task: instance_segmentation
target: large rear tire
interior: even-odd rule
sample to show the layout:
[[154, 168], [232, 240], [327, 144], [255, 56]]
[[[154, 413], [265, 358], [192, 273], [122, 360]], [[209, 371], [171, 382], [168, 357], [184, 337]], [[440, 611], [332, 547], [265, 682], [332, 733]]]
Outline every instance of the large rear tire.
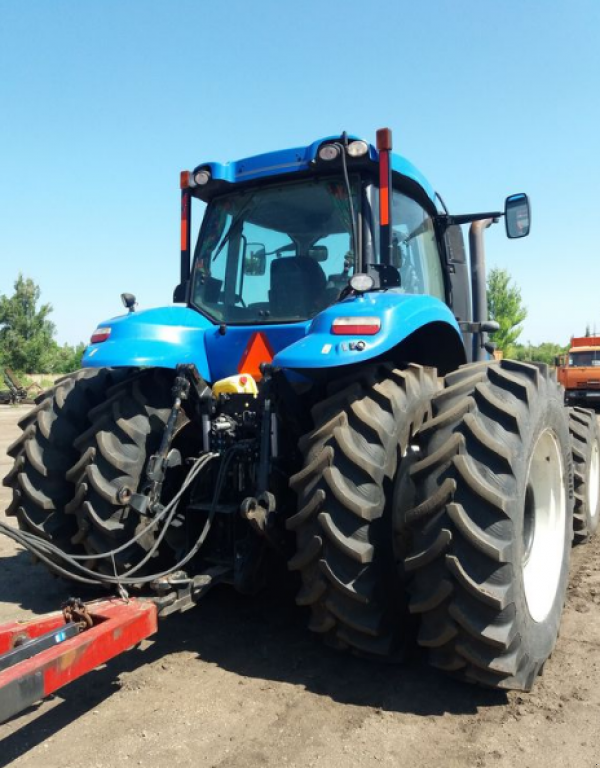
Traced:
[[467, 365], [446, 377], [445, 389], [432, 400], [434, 418], [423, 428], [424, 458], [413, 468], [421, 502], [410, 515], [416, 521], [413, 548], [404, 565], [409, 576], [410, 610], [420, 618], [418, 643], [429, 650], [430, 664], [467, 680], [495, 688], [529, 690], [555, 645], [566, 591], [572, 527], [572, 469], [567, 421], [560, 391], [546, 367], [505, 361]]
[[[72, 507], [78, 526], [77, 539], [89, 555], [101, 554], [117, 548], [129, 541], [143, 527], [147, 527], [150, 519], [142, 516], [128, 504], [131, 494], [142, 490], [148, 460], [158, 449], [172, 405], [173, 372], [165, 369], [152, 368], [138, 371], [109, 390], [106, 399], [90, 412], [91, 427], [74, 442], [81, 456], [68, 475], [77, 488]], [[104, 574], [122, 573], [140, 562], [153, 546], [158, 532], [155, 528], [112, 558], [98, 558], [87, 563], [88, 567]], [[148, 568], [142, 568], [138, 573], [143, 575]], [[164, 547], [153, 556], [166, 552]]]
[[380, 657], [400, 656], [408, 633], [405, 592], [397, 568], [397, 560], [405, 555], [402, 541], [395, 553], [392, 526], [392, 507], [397, 503], [411, 504], [408, 470], [415, 454], [413, 448], [419, 431], [429, 415], [431, 397], [438, 387], [435, 370], [412, 365], [402, 371], [390, 365], [379, 365], [362, 370], [330, 387], [328, 397], [312, 409], [314, 428], [298, 443], [304, 458], [304, 468], [291, 478], [290, 484], [298, 495], [298, 512], [288, 520], [287, 527], [296, 533], [297, 551], [288, 566], [300, 572], [303, 583], [296, 602], [311, 609], [310, 629], [323, 635], [333, 645]]
[[588, 540], [597, 530], [600, 520], [600, 428], [594, 411], [578, 407], [568, 408], [569, 422], [574, 471], [574, 489], [575, 503], [573, 516], [574, 534], [574, 544], [582, 543]]
[[38, 397], [35, 406], [18, 422], [23, 434], [8, 448], [8, 454], [14, 458], [14, 465], [3, 481], [4, 485], [13, 489], [13, 499], [6, 512], [7, 516], [16, 516], [21, 529], [53, 543], [65, 551], [74, 552], [73, 539], [77, 531], [76, 519], [67, 513], [75, 492], [75, 485], [66, 477], [79, 455], [74, 445], [75, 440], [90, 424], [88, 416], [91, 409], [102, 399], [107, 388], [127, 371], [110, 369], [83, 369], [60, 379], [53, 388]]

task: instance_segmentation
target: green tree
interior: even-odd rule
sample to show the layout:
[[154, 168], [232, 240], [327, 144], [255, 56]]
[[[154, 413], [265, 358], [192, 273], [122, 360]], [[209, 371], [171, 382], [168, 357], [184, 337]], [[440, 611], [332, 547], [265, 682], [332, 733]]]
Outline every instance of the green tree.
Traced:
[[86, 344], [80, 343], [74, 347], [64, 343], [62, 347], [56, 346], [56, 352], [51, 373], [68, 373], [76, 370], [81, 367], [81, 360]]
[[0, 361], [4, 365], [23, 372], [46, 372], [55, 353], [56, 344], [53, 338], [56, 326], [48, 319], [52, 309], [51, 304], [44, 304], [37, 308], [41, 293], [34, 281], [20, 274], [14, 284], [14, 294], [10, 296], [0, 295]]
[[17, 373], [68, 373], [81, 367], [81, 359], [85, 346], [82, 342], [74, 347], [67, 344], [60, 347], [54, 339], [55, 327], [49, 317], [53, 307], [49, 304], [44, 304], [38, 308], [41, 292], [39, 287], [34, 281], [19, 274], [14, 286], [13, 296], [0, 295], [0, 365], [14, 369]]
[[550, 342], [545, 342], [536, 346], [529, 344], [525, 345], [517, 344], [511, 349], [511, 355], [514, 359], [529, 362], [540, 362], [554, 365], [556, 357], [567, 352], [569, 348], [569, 343], [565, 346]]
[[487, 282], [488, 317], [500, 324], [500, 328], [492, 337], [498, 348], [507, 357], [511, 355], [511, 351], [522, 330], [520, 325], [527, 316], [527, 311], [522, 302], [520, 289], [516, 286], [511, 284], [511, 277], [506, 269], [495, 268], [490, 271]]

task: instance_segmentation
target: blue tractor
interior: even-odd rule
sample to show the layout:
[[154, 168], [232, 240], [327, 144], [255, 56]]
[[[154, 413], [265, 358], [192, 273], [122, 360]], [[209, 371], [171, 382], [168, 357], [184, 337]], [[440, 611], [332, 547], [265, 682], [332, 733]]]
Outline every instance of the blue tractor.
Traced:
[[[483, 231], [503, 216], [509, 238], [529, 234], [529, 202], [524, 193], [507, 198], [504, 211], [453, 216], [420, 171], [392, 150], [390, 130], [382, 129], [375, 146], [345, 133], [303, 146], [226, 163], [206, 162], [181, 175], [181, 278], [171, 307], [137, 311], [134, 295], [122, 294], [128, 313], [104, 322], [94, 332], [80, 371], [61, 380], [21, 422], [23, 433], [9, 450], [16, 463], [4, 482], [15, 491], [8, 513], [16, 515], [25, 542], [52, 571], [81, 582], [152, 588], [164, 612], [189, 606], [214, 583], [225, 582], [246, 593], [256, 592], [275, 572], [278, 557], [299, 575], [297, 603], [308, 608], [309, 627], [335, 647], [382, 659], [402, 658], [416, 638], [434, 666], [490, 687], [529, 689], [555, 645], [566, 590], [573, 523], [573, 474], [568, 419], [557, 383], [546, 367], [490, 358], [488, 335], [497, 326], [487, 320]], [[470, 222], [470, 271], [460, 226]], [[193, 209], [205, 209], [201, 225], [193, 230]], [[589, 419], [587, 443], [600, 438]], [[578, 512], [590, 513], [582, 496]]]

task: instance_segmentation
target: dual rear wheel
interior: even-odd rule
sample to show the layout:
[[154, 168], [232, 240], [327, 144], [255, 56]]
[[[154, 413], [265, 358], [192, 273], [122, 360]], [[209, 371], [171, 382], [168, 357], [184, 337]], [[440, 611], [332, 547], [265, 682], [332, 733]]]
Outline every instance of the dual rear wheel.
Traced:
[[600, 428], [597, 417], [593, 411], [577, 407], [568, 408], [570, 434], [574, 468], [574, 492], [575, 502], [573, 516], [574, 538], [575, 543], [584, 543], [597, 531], [600, 520]]
[[297, 602], [311, 607], [311, 627], [338, 645], [390, 658], [402, 653], [414, 632], [432, 664], [459, 677], [491, 687], [529, 689], [555, 645], [566, 592], [573, 519], [572, 459], [569, 431], [560, 390], [546, 367], [504, 361], [467, 365], [447, 376], [441, 390], [432, 371], [412, 366], [400, 371], [381, 366], [331, 392], [329, 398], [313, 410], [314, 430], [303, 439], [304, 469], [291, 479], [299, 498], [299, 512], [287, 522], [297, 535], [298, 552], [289, 565], [301, 572], [303, 585]]

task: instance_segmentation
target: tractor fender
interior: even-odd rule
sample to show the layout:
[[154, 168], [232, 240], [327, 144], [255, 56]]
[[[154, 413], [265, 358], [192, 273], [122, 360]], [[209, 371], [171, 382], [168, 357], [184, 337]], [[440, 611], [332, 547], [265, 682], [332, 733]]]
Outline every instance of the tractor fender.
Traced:
[[129, 313], [103, 322], [97, 327], [110, 328], [110, 336], [104, 341], [90, 344], [86, 349], [82, 361], [83, 367], [151, 367], [174, 368], [180, 363], [193, 363], [205, 380], [210, 381], [210, 372], [204, 339], [207, 330], [216, 328], [207, 318], [186, 307], [173, 306]]
[[[446, 304], [434, 297], [426, 295], [405, 294], [393, 291], [369, 293], [346, 299], [327, 308], [313, 319], [306, 336], [279, 352], [272, 361], [274, 365], [283, 369], [325, 369], [362, 363], [385, 356], [420, 330], [432, 329], [432, 337], [444, 338], [444, 345], [452, 346], [458, 364], [465, 362], [463, 339], [456, 319]], [[381, 325], [375, 334], [339, 335], [333, 333], [332, 328], [335, 319], [341, 317], [358, 317], [379, 318]], [[433, 359], [426, 364], [435, 365], [437, 360]]]

